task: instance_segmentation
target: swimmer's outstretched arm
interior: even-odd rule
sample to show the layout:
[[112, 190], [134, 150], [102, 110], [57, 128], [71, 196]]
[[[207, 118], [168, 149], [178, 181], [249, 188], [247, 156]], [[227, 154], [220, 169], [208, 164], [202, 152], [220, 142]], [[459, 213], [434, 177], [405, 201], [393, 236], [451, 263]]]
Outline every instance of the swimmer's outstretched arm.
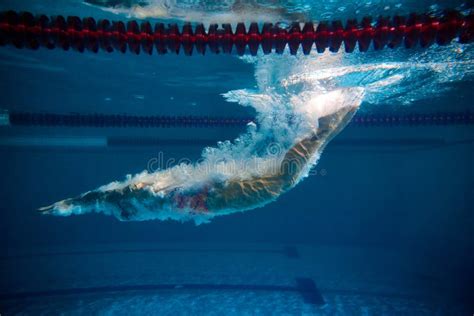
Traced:
[[293, 146], [286, 154], [282, 162], [280, 172], [282, 177], [286, 179], [290, 187], [296, 184], [302, 172], [317, 152], [322, 152], [325, 147], [350, 121], [358, 109], [358, 106], [348, 106], [340, 109], [335, 112], [319, 118], [318, 123], [318, 127], [316, 131], [303, 139]]
[[255, 177], [250, 179], [236, 180], [229, 180], [225, 183], [218, 185], [210, 191], [206, 201], [209, 211], [219, 213], [220, 211], [227, 212], [233, 210], [245, 210], [266, 204], [293, 187], [298, 183], [303, 171], [308, 167], [317, 152], [321, 152], [330, 140], [340, 132], [350, 121], [357, 110], [358, 106], [347, 106], [341, 108], [334, 112], [318, 119], [318, 129], [304, 138], [288, 150], [283, 159], [280, 166], [279, 171], [272, 174], [264, 174], [259, 177]]

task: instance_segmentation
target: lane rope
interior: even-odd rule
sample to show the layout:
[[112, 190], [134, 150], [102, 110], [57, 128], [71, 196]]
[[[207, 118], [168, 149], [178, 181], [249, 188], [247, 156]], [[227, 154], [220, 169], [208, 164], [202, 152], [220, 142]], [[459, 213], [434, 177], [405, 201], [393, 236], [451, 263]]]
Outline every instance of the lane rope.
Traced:
[[345, 24], [338, 20], [329, 22], [323, 21], [317, 24], [309, 22], [303, 24], [293, 23], [287, 28], [283, 28], [276, 24], [268, 23], [260, 24], [251, 22], [247, 31], [245, 23], [238, 23], [233, 31], [231, 24], [211, 24], [207, 30], [203, 24], [195, 24], [185, 23], [181, 28], [176, 24], [151, 23], [147, 21], [110, 21], [106, 19], [96, 20], [91, 17], [33, 15], [33, 13], [9, 11], [0, 13], [0, 45], [12, 45], [18, 48], [36, 49], [43, 47], [50, 49], [57, 48], [81, 52], [88, 51], [96, 53], [100, 51], [110, 52], [114, 51], [151, 54], [179, 53], [183, 51], [185, 55], [212, 53], [231, 53], [235, 50], [238, 55], [248, 53], [256, 55], [260, 47], [264, 54], [276, 53], [281, 54], [287, 45], [291, 54], [296, 54], [300, 46], [304, 54], [309, 54], [313, 47], [320, 53], [328, 49], [332, 52], [337, 52], [343, 46], [346, 53], [354, 52], [356, 45], [361, 52], [368, 51], [372, 43], [374, 50], [403, 46], [407, 48], [420, 47], [425, 48], [433, 44], [446, 45], [455, 39], [462, 43], [472, 42], [474, 37], [474, 12], [466, 15], [456, 11], [447, 11], [439, 17], [428, 14], [412, 14], [408, 16], [380, 17], [375, 20], [368, 16], [359, 21], [350, 18]]

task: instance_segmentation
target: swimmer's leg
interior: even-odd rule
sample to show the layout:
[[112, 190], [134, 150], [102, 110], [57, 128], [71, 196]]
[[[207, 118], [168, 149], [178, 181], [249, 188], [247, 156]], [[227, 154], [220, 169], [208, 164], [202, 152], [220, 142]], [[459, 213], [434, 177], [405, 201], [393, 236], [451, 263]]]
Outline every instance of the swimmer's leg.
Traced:
[[107, 202], [110, 198], [110, 192], [104, 192], [98, 190], [90, 191], [73, 198], [69, 198], [64, 200], [59, 201], [51, 205], [37, 209], [40, 213], [48, 215], [65, 216], [76, 215], [88, 213], [96, 211], [101, 208], [101, 205]]
[[[43, 207], [38, 210], [42, 214], [62, 216], [66, 216], [84, 214], [94, 212], [102, 213], [114, 216], [121, 221], [135, 220], [141, 210], [151, 206], [158, 211], [163, 207], [164, 201], [162, 197], [153, 195], [146, 187], [138, 188], [134, 185], [119, 189], [103, 191], [99, 189], [85, 193], [77, 197], [63, 200], [55, 203], [49, 206]], [[138, 205], [139, 201], [142, 205]]]

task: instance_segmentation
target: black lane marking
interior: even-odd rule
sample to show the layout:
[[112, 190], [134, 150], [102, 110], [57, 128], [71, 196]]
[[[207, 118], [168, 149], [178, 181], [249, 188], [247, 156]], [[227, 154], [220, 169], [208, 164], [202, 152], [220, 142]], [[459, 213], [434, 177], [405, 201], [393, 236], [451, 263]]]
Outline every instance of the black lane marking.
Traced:
[[324, 300], [314, 281], [308, 278], [296, 278], [297, 286], [264, 285], [242, 284], [159, 284], [137, 285], [130, 285], [108, 286], [80, 288], [57, 289], [53, 290], [8, 293], [0, 294], [0, 300], [17, 300], [58, 296], [63, 296], [112, 293], [143, 292], [164, 291], [162, 290], [172, 291], [195, 290], [220, 291], [227, 291], [231, 290], [240, 291], [257, 291], [280, 292], [295, 292], [300, 294], [306, 303], [319, 306], [325, 304]]

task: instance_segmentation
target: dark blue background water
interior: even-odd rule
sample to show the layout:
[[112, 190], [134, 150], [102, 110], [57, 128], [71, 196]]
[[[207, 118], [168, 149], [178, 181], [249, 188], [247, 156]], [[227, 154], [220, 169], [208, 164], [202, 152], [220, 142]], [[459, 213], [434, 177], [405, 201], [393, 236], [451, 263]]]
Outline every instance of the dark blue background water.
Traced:
[[[79, 245], [87, 248], [98, 244], [149, 243], [159, 246], [176, 242], [211, 243], [255, 243], [360, 248], [396, 251], [399, 261], [418, 273], [403, 276], [407, 279], [430, 279], [425, 285], [428, 292], [432, 286], [451, 304], [468, 305], [474, 279], [474, 208], [474, 144], [432, 146], [433, 141], [454, 142], [473, 139], [472, 126], [396, 127], [363, 127], [349, 126], [326, 150], [317, 167], [319, 175], [311, 176], [276, 202], [260, 209], [214, 219], [212, 223], [198, 226], [188, 223], [150, 221], [146, 222], [120, 222], [111, 217], [94, 214], [61, 218], [38, 215], [37, 208], [123, 178], [126, 173], [135, 173], [146, 169], [149, 160], [163, 152], [165, 157], [198, 159], [202, 146], [155, 146], [100, 148], [53, 148], [25, 146], [19, 147], [0, 146], [0, 242], [3, 258], [21, 251], [59, 247], [74, 249]], [[145, 56], [65, 53], [60, 51], [23, 51], [2, 47], [0, 53], [0, 107], [11, 111], [100, 113], [150, 115], [227, 115], [239, 117], [253, 116], [252, 110], [224, 101], [220, 94], [235, 89], [254, 86], [253, 66], [229, 56], [186, 57], [182, 56]], [[1, 139], [22, 135], [40, 137], [54, 136], [95, 137], [153, 137], [161, 139], [204, 139], [212, 146], [216, 141], [235, 138], [244, 128], [182, 129], [122, 129], [38, 128], [1, 127], [0, 134]], [[406, 108], [389, 104], [382, 110], [365, 103], [361, 107], [367, 111], [444, 111], [472, 109], [472, 78], [467, 77], [466, 81], [454, 84], [452, 89], [441, 97], [418, 101]], [[11, 293], [23, 290], [14, 287], [16, 275], [12, 275], [2, 260], [1, 293]], [[26, 278], [35, 274], [34, 269], [16, 272]], [[54, 277], [55, 271], [40, 265], [39, 270]], [[373, 256], [364, 258], [368, 265], [378, 259], [375, 251]], [[63, 258], [54, 259], [60, 264]]]

